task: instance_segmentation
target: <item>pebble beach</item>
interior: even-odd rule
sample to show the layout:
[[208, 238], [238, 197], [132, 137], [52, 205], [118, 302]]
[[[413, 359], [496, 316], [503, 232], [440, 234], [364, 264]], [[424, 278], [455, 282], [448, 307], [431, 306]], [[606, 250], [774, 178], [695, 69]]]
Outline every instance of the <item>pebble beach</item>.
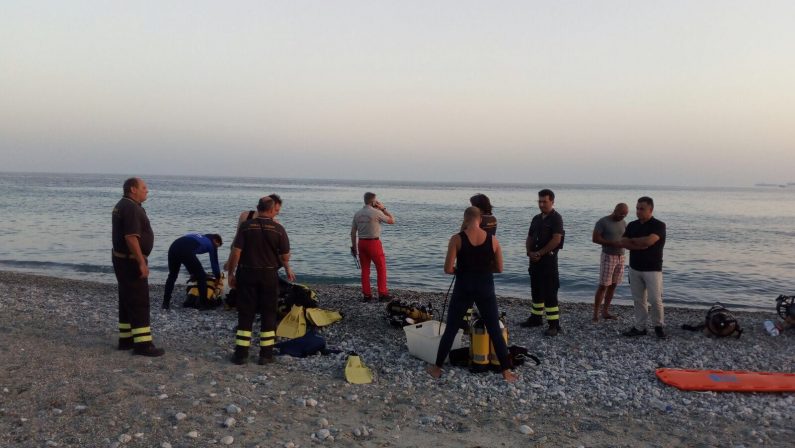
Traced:
[[[684, 392], [659, 382], [653, 372], [660, 367], [792, 372], [795, 365], [795, 331], [771, 338], [763, 329], [763, 320], [775, 318], [773, 298], [769, 312], [734, 312], [745, 331], [741, 338], [716, 339], [680, 329], [681, 324], [702, 322], [706, 310], [666, 307], [667, 341], [650, 336], [628, 339], [619, 334], [633, 323], [631, 307], [613, 307], [618, 320], [591, 323], [591, 305], [561, 302], [563, 336], [544, 338], [541, 329], [522, 329], [518, 324], [529, 313], [529, 302], [520, 298], [499, 297], [500, 311], [506, 311], [511, 344], [522, 345], [538, 356], [542, 364], [517, 367], [518, 383], [508, 385], [497, 373], [472, 374], [466, 369], [446, 366], [441, 380], [432, 379], [425, 371], [426, 364], [408, 353], [404, 332], [386, 323], [383, 303], [361, 303], [358, 287], [316, 286], [321, 307], [340, 311], [345, 319], [322, 330], [328, 344], [342, 353], [304, 358], [278, 357], [274, 364], [237, 366], [230, 363], [237, 313], [220, 309], [205, 311], [183, 308], [178, 294], [170, 311], [161, 310], [162, 285], [151, 285], [154, 342], [167, 350], [164, 357], [151, 359], [116, 350], [117, 312], [117, 285], [0, 271], [0, 447], [193, 447], [197, 446], [274, 447], [346, 446], [363, 447], [638, 447], [757, 447], [791, 447], [795, 442], [795, 394]], [[348, 351], [356, 351], [375, 374], [374, 384], [352, 385], [345, 381], [343, 371]], [[393, 290], [396, 299], [442, 307], [445, 292], [433, 293]]]

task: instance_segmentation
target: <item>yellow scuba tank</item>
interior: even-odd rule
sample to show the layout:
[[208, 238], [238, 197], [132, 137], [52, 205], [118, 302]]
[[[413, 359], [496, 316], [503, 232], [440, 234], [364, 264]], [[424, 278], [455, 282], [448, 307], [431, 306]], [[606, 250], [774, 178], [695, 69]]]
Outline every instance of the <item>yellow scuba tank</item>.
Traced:
[[474, 314], [470, 331], [470, 350], [471, 370], [475, 372], [482, 372], [488, 370], [489, 364], [489, 351], [490, 343], [489, 336], [486, 330], [484, 321], [478, 316]]
[[[496, 356], [496, 352], [494, 348], [493, 343], [489, 342], [489, 353], [488, 357], [489, 359], [489, 363], [493, 366], [499, 367], [500, 365], [498, 357]], [[500, 317], [499, 322], [502, 335], [507, 347], [508, 343], [508, 330], [504, 322], [505, 318], [505, 312]]]

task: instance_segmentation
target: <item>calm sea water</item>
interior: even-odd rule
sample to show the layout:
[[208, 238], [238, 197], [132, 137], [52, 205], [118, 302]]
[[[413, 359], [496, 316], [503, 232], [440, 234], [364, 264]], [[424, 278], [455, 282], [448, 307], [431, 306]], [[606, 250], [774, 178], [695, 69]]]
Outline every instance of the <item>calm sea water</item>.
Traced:
[[[285, 201], [280, 217], [291, 238], [294, 267], [300, 282], [358, 285], [358, 271], [349, 252], [351, 215], [361, 207], [362, 193], [373, 190], [397, 217], [397, 225], [385, 227], [382, 238], [387, 255], [390, 287], [429, 291], [445, 291], [451, 279], [441, 272], [448, 238], [458, 230], [469, 197], [477, 191], [491, 197], [499, 223], [498, 235], [505, 252], [505, 272], [496, 278], [498, 295], [529, 298], [529, 283], [524, 241], [532, 214], [536, 214], [536, 191], [545, 186], [556, 191], [556, 207], [565, 220], [566, 246], [560, 255], [561, 297], [566, 301], [590, 302], [598, 279], [599, 247], [591, 242], [592, 227], [599, 218], [610, 213], [616, 202], [634, 204], [638, 196], [649, 195], [655, 199], [655, 216], [668, 224], [668, 235], [664, 262], [666, 303], [701, 306], [719, 301], [737, 308], [770, 308], [778, 294], [795, 294], [795, 188], [740, 188], [726, 189], [573, 185], [455, 184], [148, 176], [150, 195], [145, 205], [157, 238], [150, 262], [153, 282], [163, 282], [167, 273], [166, 255], [171, 241], [188, 232], [219, 233], [226, 239], [218, 257], [226, 259], [239, 212], [253, 208], [259, 197], [276, 191]], [[72, 278], [114, 282], [110, 259], [110, 212], [121, 195], [122, 176], [0, 173], [0, 268]], [[616, 302], [630, 303], [627, 283], [618, 288]]]

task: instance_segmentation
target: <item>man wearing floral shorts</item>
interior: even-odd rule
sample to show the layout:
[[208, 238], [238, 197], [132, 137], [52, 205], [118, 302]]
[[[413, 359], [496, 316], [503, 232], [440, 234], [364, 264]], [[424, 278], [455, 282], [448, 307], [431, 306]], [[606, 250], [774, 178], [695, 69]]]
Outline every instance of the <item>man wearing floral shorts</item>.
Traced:
[[624, 203], [618, 203], [611, 214], [600, 219], [596, 224], [593, 232], [592, 241], [602, 246], [600, 261], [600, 276], [599, 285], [595, 294], [593, 318], [593, 322], [597, 322], [601, 310], [602, 319], [616, 319], [608, 311], [616, 288], [621, 282], [623, 278], [625, 260], [623, 247], [621, 245], [621, 238], [627, 226], [624, 220], [628, 213], [628, 206]]

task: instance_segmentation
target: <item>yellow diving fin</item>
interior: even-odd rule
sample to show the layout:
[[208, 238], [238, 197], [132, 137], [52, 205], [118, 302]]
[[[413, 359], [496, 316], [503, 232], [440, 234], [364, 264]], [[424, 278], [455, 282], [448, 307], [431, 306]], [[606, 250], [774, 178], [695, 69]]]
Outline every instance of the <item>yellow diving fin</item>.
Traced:
[[307, 318], [317, 327], [323, 327], [334, 323], [342, 319], [342, 315], [337, 311], [318, 308], [309, 308], [305, 310]]
[[373, 375], [371, 369], [364, 365], [359, 355], [351, 353], [347, 359], [345, 370], [345, 377], [348, 382], [354, 384], [368, 384], [373, 382]]
[[304, 307], [293, 305], [290, 311], [282, 320], [277, 327], [276, 336], [290, 339], [294, 339], [306, 335], [307, 324], [304, 312]]

